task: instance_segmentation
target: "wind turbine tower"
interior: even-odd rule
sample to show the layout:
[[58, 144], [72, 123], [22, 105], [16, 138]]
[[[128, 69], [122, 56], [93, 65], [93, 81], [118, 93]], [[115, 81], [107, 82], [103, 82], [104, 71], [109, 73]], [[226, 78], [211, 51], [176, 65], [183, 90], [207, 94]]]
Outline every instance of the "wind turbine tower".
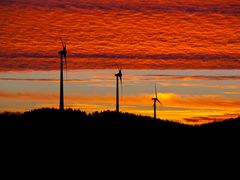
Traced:
[[115, 74], [116, 78], [116, 112], [119, 113], [119, 79], [121, 83], [121, 90], [122, 88], [122, 69], [117, 66], [118, 68], [118, 73]]
[[66, 42], [63, 42], [62, 38], [59, 39], [61, 39], [62, 47], [63, 49], [58, 52], [60, 55], [60, 108], [59, 106], [60, 110], [60, 111], [64, 111], [64, 94], [63, 79], [63, 67], [64, 65], [63, 58], [65, 59], [65, 63], [67, 67], [67, 59], [66, 57], [67, 53], [66, 46]]

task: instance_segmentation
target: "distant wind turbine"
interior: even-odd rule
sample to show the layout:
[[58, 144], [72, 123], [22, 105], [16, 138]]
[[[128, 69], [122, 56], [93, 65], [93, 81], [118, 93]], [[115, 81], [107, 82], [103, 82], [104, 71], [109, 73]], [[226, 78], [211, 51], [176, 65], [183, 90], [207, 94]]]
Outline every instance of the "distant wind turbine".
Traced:
[[117, 64], [118, 71], [119, 72], [115, 74], [116, 78], [116, 112], [119, 113], [119, 80], [120, 78], [121, 86], [121, 90], [122, 88], [122, 70]]
[[157, 95], [157, 87], [155, 83], [155, 97], [151, 99], [154, 101], [153, 107], [154, 105], [154, 118], [156, 121], [156, 112], [157, 108], [156, 110], [157, 101], [161, 106], [162, 104], [158, 98]]
[[67, 59], [66, 54], [67, 56], [67, 51], [66, 42], [63, 42], [62, 38], [60, 38], [62, 44], [62, 48], [64, 48], [58, 52], [60, 55], [60, 111], [64, 111], [64, 95], [63, 80], [63, 58], [64, 56], [66, 67], [67, 70]]

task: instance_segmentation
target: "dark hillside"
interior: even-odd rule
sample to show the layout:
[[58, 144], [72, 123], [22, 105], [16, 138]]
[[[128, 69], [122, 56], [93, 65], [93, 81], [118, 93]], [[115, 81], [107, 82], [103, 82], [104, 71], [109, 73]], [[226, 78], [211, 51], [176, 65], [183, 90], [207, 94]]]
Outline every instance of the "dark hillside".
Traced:
[[203, 125], [199, 126], [191, 126], [182, 124], [175, 122], [164, 120], [154, 120], [153, 118], [146, 116], [141, 116], [133, 114], [127, 113], [117, 113], [112, 111], [96, 112], [90, 114], [77, 110], [68, 109], [62, 112], [56, 109], [44, 108], [42, 109], [38, 109], [22, 113], [9, 113], [5, 112], [0, 114], [0, 128], [9, 128], [13, 129], [17, 128], [36, 129], [53, 129], [57, 128], [66, 129], [76, 129], [99, 128], [129, 128], [152, 129], [157, 129], [180, 128], [194, 129], [203, 128], [240, 128], [240, 118], [234, 119], [226, 120], [222, 122], [217, 122]]

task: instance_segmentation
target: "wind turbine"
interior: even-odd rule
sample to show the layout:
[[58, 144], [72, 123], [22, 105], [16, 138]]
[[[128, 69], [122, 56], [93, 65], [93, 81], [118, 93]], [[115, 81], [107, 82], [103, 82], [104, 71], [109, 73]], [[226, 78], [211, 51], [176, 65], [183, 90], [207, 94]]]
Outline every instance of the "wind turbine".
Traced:
[[155, 83], [155, 97], [151, 99], [154, 101], [153, 107], [154, 105], [154, 118], [156, 121], [156, 112], [157, 108], [156, 110], [157, 101], [161, 106], [162, 104], [158, 98], [157, 95], [157, 88]]
[[65, 60], [66, 68], [67, 70], [67, 59], [66, 57], [67, 53], [66, 46], [66, 42], [63, 42], [62, 38], [60, 38], [62, 44], [62, 48], [64, 48], [58, 52], [60, 55], [60, 111], [64, 111], [64, 96], [63, 81], [63, 57]]
[[115, 74], [116, 78], [116, 112], [119, 113], [119, 80], [120, 78], [121, 86], [121, 90], [122, 88], [122, 70], [117, 64], [118, 71], [119, 72]]

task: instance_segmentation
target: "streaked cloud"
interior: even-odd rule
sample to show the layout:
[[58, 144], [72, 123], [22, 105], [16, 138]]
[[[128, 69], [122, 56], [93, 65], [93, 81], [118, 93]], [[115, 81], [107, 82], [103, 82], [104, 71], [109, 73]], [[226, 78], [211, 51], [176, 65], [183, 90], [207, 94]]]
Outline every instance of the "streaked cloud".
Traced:
[[[233, 85], [217, 84], [209, 84], [193, 83], [166, 83], [168, 82], [164, 83], [165, 82], [161, 83], [163, 82], [159, 83], [160, 86], [165, 87], [174, 87], [172, 86], [179, 87], [203, 87], [208, 88], [225, 89], [239, 89], [240, 87], [240, 85]], [[224, 92], [224, 94], [238, 94], [238, 92]]]
[[[125, 59], [103, 58], [68, 58], [68, 70], [87, 69], [116, 69], [116, 64], [120, 64], [126, 69], [160, 69], [164, 70], [169, 69], [177, 70], [182, 69], [184, 70], [191, 69], [240, 69], [240, 65], [239, 61], [233, 60], [214, 60], [208, 61], [190, 60], [188, 61], [183, 59], [181, 60], [167, 60], [145, 59]], [[56, 55], [56, 58], [49, 59], [47, 58], [0, 58], [1, 63], [0, 66], [0, 71], [21, 71], [44, 70], [42, 71], [59, 70], [59, 59]]]
[[216, 115], [212, 115], [204, 117], [200, 116], [199, 117], [185, 118], [183, 119], [186, 123], [191, 124], [202, 124], [206, 123], [219, 122], [227, 119], [236, 118], [240, 115], [236, 113], [234, 114], [228, 114]]
[[[1, 81], [28, 81], [32, 82], [30, 81], [35, 82], [59, 82], [59, 79], [44, 79], [28, 78], [29, 79], [25, 78], [0, 78]], [[86, 80], [76, 79], [66, 79], [63, 81], [68, 82], [91, 82], [91, 80], [87, 79]]]
[[226, 98], [222, 96], [218, 95], [194, 95], [192, 96], [188, 95], [184, 95], [180, 96], [175, 94], [160, 94], [160, 98], [161, 98], [163, 103], [170, 107], [176, 107], [193, 108], [218, 109], [222, 109], [226, 108], [231, 109], [239, 109], [240, 105], [240, 99], [230, 98]]
[[233, 95], [240, 95], [240, 92], [224, 92], [224, 94]]
[[214, 75], [210, 76], [209, 75], [207, 76], [202, 75], [197, 76], [187, 75], [142, 75], [143, 78], [150, 77], [151, 79], [155, 79], [157, 78], [159, 80], [215, 80], [213, 81], [222, 80], [240, 80], [240, 76], [218, 76], [220, 75], [212, 76]]
[[240, 41], [239, 26], [239, 10], [240, 2], [237, 0], [213, 0], [204, 2], [199, 0], [169, 1], [165, 0], [161, 1], [146, 1], [132, 0], [128, 1], [116, 0], [111, 1], [95, 0], [86, 0], [82, 1], [72, 0], [52, 0], [46, 1], [28, 0], [8, 1], [4, 0], [0, 2], [0, 48], [0, 55], [1, 61], [0, 70], [49, 70], [58, 69], [59, 63], [58, 51], [61, 47], [59, 40], [60, 34], [68, 43], [69, 69], [113, 68], [113, 64], [119, 63], [131, 69], [239, 69], [240, 65], [239, 61], [240, 57], [239, 50]]
[[[240, 104], [240, 99], [232, 98], [228, 98], [218, 95], [198, 95], [200, 96], [194, 95], [179, 95], [171, 93], [159, 93], [159, 97], [165, 108], [172, 108], [203, 109], [211, 109], [215, 110], [228, 109], [232, 109], [239, 110]], [[52, 94], [42, 93], [44, 94], [36, 93], [18, 93], [0, 92], [0, 98], [3, 100], [22, 100], [47, 101], [58, 101], [58, 94]], [[95, 103], [104, 105], [105, 104], [110, 104], [114, 106], [115, 102], [115, 96], [110, 95], [100, 96], [94, 95], [88, 96], [70, 95], [66, 95], [66, 103], [80, 103], [78, 102], [85, 103]], [[130, 95], [126, 95], [121, 99], [122, 105], [148, 106], [152, 104], [151, 99], [153, 95], [147, 94], [139, 94], [135, 96]]]

